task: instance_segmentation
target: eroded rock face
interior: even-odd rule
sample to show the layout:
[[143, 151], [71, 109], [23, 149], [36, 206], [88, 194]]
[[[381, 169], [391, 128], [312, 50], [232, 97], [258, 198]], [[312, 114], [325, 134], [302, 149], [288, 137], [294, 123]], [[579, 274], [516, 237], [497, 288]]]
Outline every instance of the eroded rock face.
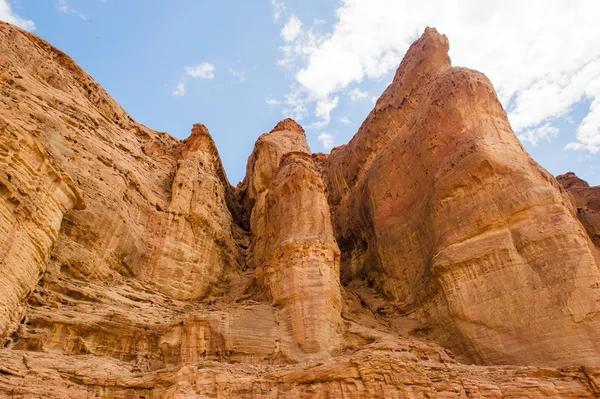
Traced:
[[392, 82], [377, 101], [376, 106], [363, 123], [358, 131], [348, 144], [333, 149], [324, 169], [325, 176], [329, 191], [329, 200], [334, 208], [341, 200], [358, 182], [369, 169], [379, 153], [397, 134], [400, 128], [406, 124], [411, 117], [415, 108], [427, 91], [429, 83], [441, 72], [451, 67], [450, 59], [448, 55], [449, 45], [447, 37], [439, 34], [435, 29], [427, 28], [422, 36], [411, 45], [398, 69]]
[[82, 196], [75, 183], [60, 169], [54, 163], [52, 156], [46, 152], [36, 139], [27, 133], [17, 131], [0, 119], [0, 161], [2, 168], [0, 175], [0, 335], [3, 339], [4, 332], [14, 329], [24, 313], [23, 302], [34, 288], [40, 275], [44, 273], [54, 245], [57, 239], [64, 215], [73, 208], [84, 209], [84, 202]]
[[159, 216], [166, 220], [161, 223], [167, 227], [164, 239], [156, 259], [151, 259], [143, 273], [146, 280], [156, 283], [159, 290], [173, 298], [183, 300], [196, 300], [205, 297], [216, 284], [226, 268], [237, 268], [240, 255], [232, 235], [232, 217], [227, 207], [226, 195], [229, 184], [224, 173], [216, 147], [205, 126], [195, 124], [191, 136], [182, 144], [182, 159], [178, 163], [171, 191], [171, 200], [166, 213]]
[[[248, 161], [246, 178], [237, 188], [230, 187], [214, 143], [205, 126], [195, 125], [189, 138], [182, 141], [139, 125], [66, 55], [30, 33], [0, 22], [0, 333], [0, 397], [33, 398], [346, 397], [596, 397], [600, 394], [598, 292], [600, 281], [595, 256], [595, 191], [573, 176], [559, 177], [571, 197], [525, 153], [510, 128], [490, 82], [480, 73], [450, 66], [447, 38], [430, 28], [411, 46], [394, 79], [352, 141], [328, 155], [310, 153], [303, 128], [289, 118], [259, 138]], [[480, 366], [460, 364], [456, 359], [478, 362]]]
[[570, 172], [556, 177], [558, 181], [570, 195], [571, 194], [574, 201], [574, 205], [577, 210], [577, 216], [579, 220], [585, 228], [588, 234], [596, 246], [600, 249], [600, 187], [596, 186], [592, 187], [585, 181], [579, 178], [574, 173]]
[[256, 204], [265, 208], [254, 212], [260, 220], [252, 219], [263, 228], [254, 234], [255, 262], [259, 281], [265, 286], [275, 306], [281, 308], [280, 321], [284, 330], [282, 337], [289, 337], [282, 343], [285, 352], [290, 358], [299, 359], [309, 354], [320, 357], [329, 355], [338, 344], [342, 329], [339, 272], [340, 253], [334, 238], [324, 185], [309, 154], [301, 152], [291, 152], [284, 155], [279, 170], [270, 185], [263, 202]]
[[[7, 24], [1, 24], [1, 85], [3, 92], [0, 114], [12, 130], [34, 137], [53, 157], [57, 168], [76, 182], [76, 188], [82, 192], [88, 206], [83, 210], [70, 212], [63, 222], [51, 260], [66, 273], [92, 281], [115, 281], [133, 277], [147, 282], [176, 299], [198, 299], [208, 294], [227, 266], [235, 268], [240, 256], [232, 237], [232, 219], [224, 198], [231, 190], [221, 166], [217, 151], [206, 130], [197, 126], [188, 140], [181, 142], [164, 133], [157, 133], [133, 121], [118, 104], [68, 57], [33, 35], [26, 34]], [[209, 201], [197, 201], [204, 195], [209, 195]]]
[[349, 253], [344, 266], [352, 276], [365, 276], [407, 311], [422, 312], [438, 339], [461, 355], [480, 363], [527, 364], [567, 364], [573, 362], [592, 364], [600, 362], [599, 335], [600, 275], [589, 240], [574, 216], [572, 207], [552, 177], [530, 159], [512, 132], [491, 84], [483, 74], [461, 68], [451, 68], [439, 74], [407, 123], [379, 155], [366, 176], [340, 205], [336, 220], [341, 248]]

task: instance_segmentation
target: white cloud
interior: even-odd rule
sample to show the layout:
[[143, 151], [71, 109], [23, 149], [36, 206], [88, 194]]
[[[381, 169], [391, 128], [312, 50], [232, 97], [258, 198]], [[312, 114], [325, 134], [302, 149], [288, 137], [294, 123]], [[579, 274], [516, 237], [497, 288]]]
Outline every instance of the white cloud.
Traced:
[[266, 98], [266, 103], [270, 106], [274, 106], [282, 104], [281, 103], [281, 101], [275, 99], [269, 98], [267, 100]]
[[185, 96], [186, 91], [185, 89], [185, 85], [183, 82], [179, 82], [175, 87], [175, 88], [172, 92], [173, 95], [176, 96]]
[[337, 20], [329, 32], [317, 33], [314, 26], [301, 30], [295, 39], [284, 44], [281, 49], [284, 58], [277, 63], [295, 71], [296, 90], [305, 92], [307, 101], [313, 103], [329, 99], [350, 86], [368, 79], [378, 79], [395, 70], [412, 41], [421, 34], [426, 26], [433, 26], [448, 36], [451, 44], [450, 54], [454, 65], [465, 66], [482, 71], [491, 79], [505, 108], [509, 110], [509, 119], [516, 133], [527, 140], [551, 139], [555, 132], [549, 123], [568, 114], [573, 106], [585, 98], [591, 102], [590, 110], [577, 130], [577, 141], [567, 145], [568, 149], [584, 149], [593, 153], [600, 152], [600, 37], [600, 24], [596, 23], [600, 11], [600, 0], [567, 1], [563, 0], [456, 0], [449, 2], [426, 0], [419, 2], [404, 0], [342, 0], [336, 12]]
[[72, 14], [76, 15], [83, 20], [86, 21], [88, 20], [87, 16], [78, 10], [70, 6], [66, 0], [57, 0], [56, 5], [57, 9], [60, 13], [67, 14]]
[[283, 2], [279, 2], [276, 0], [271, 0], [271, 4], [273, 9], [273, 22], [278, 23], [280, 19], [286, 12], [286, 8]]
[[315, 112], [315, 116], [320, 119], [319, 121], [312, 123], [310, 127], [315, 128], [323, 128], [329, 125], [330, 121], [330, 117], [331, 111], [337, 107], [339, 101], [339, 97], [334, 97], [336, 98], [323, 100], [316, 102]]
[[207, 62], [204, 62], [195, 66], [189, 66], [185, 67], [185, 74], [182, 76], [172, 92], [173, 96], [185, 96], [186, 92], [185, 82], [188, 78], [212, 80], [214, 78], [215, 66]]
[[229, 73], [233, 76], [234, 82], [235, 83], [241, 83], [247, 80], [247, 74], [244, 69], [240, 70], [236, 70], [232, 68], [229, 68]]
[[67, 0], [58, 0], [57, 3], [57, 9], [62, 13], [66, 13], [69, 11], [69, 7], [67, 2], [65, 1]]
[[369, 99], [369, 95], [368, 93], [357, 88], [355, 88], [348, 93], [349, 95], [350, 101], [355, 102], [356, 102]]
[[283, 102], [282, 103], [282, 113], [284, 117], [293, 119], [299, 121], [306, 117], [308, 114], [307, 106], [308, 100], [305, 93], [300, 90], [294, 90], [293, 87], [290, 93], [286, 94]]
[[187, 76], [189, 76], [193, 78], [206, 79], [210, 80], [214, 78], [215, 66], [207, 62], [204, 62], [200, 64], [195, 66], [189, 66], [185, 68], [185, 72]]
[[335, 136], [329, 133], [323, 132], [317, 138], [321, 143], [324, 149], [326, 150], [333, 149]]
[[35, 23], [31, 20], [25, 19], [14, 13], [9, 4], [7, 0], [0, 0], [0, 20], [4, 21], [26, 30], [31, 31], [35, 30]]
[[530, 142], [535, 147], [540, 140], [552, 141], [550, 140], [559, 134], [559, 129], [553, 126], [548, 122], [543, 125], [531, 128], [526, 129], [519, 134], [518, 133], [518, 137], [521, 141], [526, 142]]
[[281, 32], [281, 36], [284, 40], [289, 42], [294, 40], [300, 35], [302, 27], [302, 23], [300, 19], [296, 15], [292, 14], [287, 22]]
[[344, 116], [339, 119], [339, 120], [342, 124], [347, 125], [351, 123], [348, 117], [346, 116]]
[[[589, 112], [578, 127], [577, 132], [577, 138], [578, 142], [569, 143], [566, 148], [571, 149], [580, 150], [584, 149], [593, 154], [599, 153], [600, 149], [600, 73], [594, 78], [587, 78], [587, 83], [585, 78], [582, 79], [582, 85], [585, 85], [585, 97], [589, 99], [593, 99], [589, 108]], [[600, 59], [596, 59], [591, 66], [586, 66], [587, 69], [596, 71], [597, 74], [600, 69]]]

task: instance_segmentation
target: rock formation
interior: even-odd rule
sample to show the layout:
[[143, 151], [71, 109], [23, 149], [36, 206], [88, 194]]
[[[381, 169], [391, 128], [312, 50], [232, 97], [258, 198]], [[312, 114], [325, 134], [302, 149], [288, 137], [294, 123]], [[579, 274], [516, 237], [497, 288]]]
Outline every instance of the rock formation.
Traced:
[[66, 55], [30, 33], [0, 22], [0, 369], [0, 398], [103, 398], [474, 397], [598, 397], [600, 393], [600, 287], [597, 189], [569, 174], [558, 178], [564, 188], [528, 156], [514, 135], [489, 80], [478, 72], [450, 66], [447, 38], [430, 28], [409, 49], [393, 80], [353, 139], [329, 155], [311, 154], [303, 128], [289, 118], [259, 138], [248, 160], [246, 178], [237, 188], [230, 185], [207, 127], [195, 124], [190, 137], [181, 141], [138, 124], [90, 77]]
[[572, 195], [573, 204], [577, 211], [577, 216], [579, 220], [585, 228], [595, 245], [600, 248], [600, 186], [590, 187], [587, 182], [578, 178], [574, 173], [570, 172], [556, 177], [558, 181], [568, 193]]
[[255, 208], [262, 206], [260, 210], [253, 210], [252, 224], [254, 240], [254, 261], [259, 281], [268, 291], [275, 305], [282, 308], [280, 320], [286, 330], [282, 337], [291, 337], [293, 342], [282, 342], [287, 347], [298, 345], [299, 354], [292, 348], [284, 350], [292, 358], [302, 358], [309, 354], [329, 354], [337, 345], [342, 328], [339, 274], [340, 252], [333, 235], [324, 184], [316, 170], [310, 155], [303, 152], [289, 152], [284, 155], [278, 171], [271, 182], [264, 199], [256, 203]]
[[[447, 68], [446, 41], [431, 29], [409, 49], [407, 59], [412, 60], [420, 49], [436, 49], [425, 65], [426, 73], [410, 72], [426, 77], [427, 91], [421, 91], [410, 119], [389, 129], [396, 135], [380, 151], [368, 170], [359, 175], [356, 184], [342, 194], [335, 216], [338, 243], [346, 256], [341, 267], [344, 280], [364, 278], [406, 312], [420, 313], [438, 339], [463, 359], [480, 363], [559, 365], [576, 361], [588, 364], [600, 364], [600, 274], [589, 239], [575, 217], [570, 203], [555, 180], [529, 157], [510, 128], [505, 114], [488, 79], [480, 73], [463, 68]], [[348, 170], [337, 160], [347, 154], [367, 152], [368, 159], [373, 147], [356, 140], [331, 155], [328, 168]], [[412, 82], [412, 76], [399, 70], [394, 81], [386, 91], [390, 97], [401, 88]], [[360, 129], [370, 131], [381, 102]], [[439, 68], [430, 67], [437, 59]], [[435, 77], [428, 73], [439, 70]]]

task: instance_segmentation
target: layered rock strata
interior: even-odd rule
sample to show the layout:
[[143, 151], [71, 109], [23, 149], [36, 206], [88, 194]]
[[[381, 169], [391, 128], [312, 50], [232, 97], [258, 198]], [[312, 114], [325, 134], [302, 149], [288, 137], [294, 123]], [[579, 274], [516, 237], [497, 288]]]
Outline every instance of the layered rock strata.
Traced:
[[[395, 127], [395, 136], [377, 155], [370, 168], [344, 196], [336, 207], [335, 220], [337, 239], [343, 254], [342, 275], [346, 282], [360, 277], [373, 284], [404, 312], [421, 314], [438, 340], [467, 360], [479, 363], [558, 365], [575, 361], [591, 365], [600, 363], [600, 275], [591, 243], [555, 179], [530, 158], [512, 131], [491, 84], [483, 74], [463, 68], [446, 68], [445, 58], [439, 55], [432, 60], [441, 60], [438, 74], [430, 80], [409, 119]], [[419, 40], [443, 42], [432, 30]], [[355, 151], [370, 154], [370, 148], [364, 149], [357, 143], [349, 142]], [[395, 81], [388, 89], [404, 86], [403, 81]], [[329, 168], [344, 168], [330, 161]], [[368, 130], [369, 119], [362, 128]]]
[[279, 169], [270, 185], [263, 201], [257, 203], [258, 207], [264, 201], [264, 209], [254, 212], [260, 220], [253, 219], [262, 229], [254, 234], [255, 261], [258, 279], [267, 290], [275, 306], [281, 308], [280, 320], [286, 332], [281, 337], [292, 337], [292, 342], [282, 342], [285, 353], [289, 353], [290, 358], [298, 359], [310, 354], [320, 356], [330, 354], [338, 343], [342, 329], [339, 272], [340, 253], [334, 238], [324, 186], [309, 154], [301, 152], [291, 152], [284, 155]]
[[216, 147], [205, 126], [195, 124], [190, 137], [182, 144], [182, 158], [178, 163], [171, 191], [171, 201], [165, 213], [160, 213], [156, 216], [165, 219], [162, 223], [166, 230], [163, 241], [160, 245], [156, 259], [151, 258], [148, 266], [144, 268], [145, 279], [151, 282], [159, 282], [157, 289], [175, 299], [186, 300], [196, 300], [205, 297], [216, 284], [226, 268], [236, 268], [241, 256], [232, 236], [232, 217], [227, 207], [226, 197], [229, 186]]
[[82, 196], [75, 183], [61, 169], [56, 166], [51, 155], [47, 153], [34, 137], [24, 132], [16, 131], [0, 118], [0, 161], [2, 168], [0, 175], [0, 333], [13, 329], [24, 316], [23, 300], [32, 292], [40, 276], [44, 273], [52, 251], [57, 239], [64, 215], [73, 208], [84, 209], [84, 202]]
[[0, 397], [22, 398], [357, 397], [598, 397], [600, 393], [597, 251], [589, 239], [595, 240], [595, 191], [572, 176], [559, 177], [566, 190], [529, 158], [516, 139], [487, 77], [471, 70], [451, 67], [446, 37], [429, 28], [410, 48], [393, 80], [351, 142], [327, 155], [310, 153], [303, 128], [289, 118], [259, 138], [248, 161], [246, 179], [236, 188], [230, 186], [207, 127], [195, 125], [189, 138], [182, 141], [139, 125], [66, 55], [30, 33], [0, 22], [0, 333]]

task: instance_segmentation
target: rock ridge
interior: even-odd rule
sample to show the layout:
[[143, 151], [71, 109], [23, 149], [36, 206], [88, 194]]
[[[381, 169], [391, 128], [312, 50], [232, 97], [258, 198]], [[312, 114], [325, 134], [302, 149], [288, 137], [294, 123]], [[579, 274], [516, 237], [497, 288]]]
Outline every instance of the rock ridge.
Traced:
[[312, 154], [303, 128], [289, 117], [258, 138], [248, 159], [245, 178], [236, 188], [230, 185], [213, 138], [205, 125], [195, 124], [184, 141], [138, 124], [72, 59], [34, 35], [0, 21], [0, 398], [211, 398], [372, 397], [591, 398], [600, 396], [600, 254], [600, 191], [570, 173], [554, 178], [531, 159], [515, 136], [490, 81], [482, 73], [450, 65], [448, 38], [430, 27], [410, 46], [394, 77], [352, 140], [328, 154]]

